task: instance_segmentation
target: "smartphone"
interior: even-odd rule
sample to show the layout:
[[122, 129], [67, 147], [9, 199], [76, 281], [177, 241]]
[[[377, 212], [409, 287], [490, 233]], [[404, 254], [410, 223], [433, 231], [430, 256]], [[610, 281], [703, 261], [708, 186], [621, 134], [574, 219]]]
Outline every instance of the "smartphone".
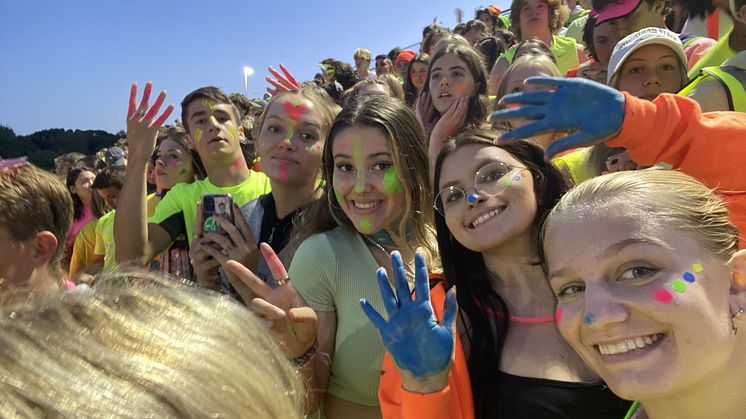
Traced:
[[220, 225], [215, 218], [216, 214], [234, 223], [233, 204], [232, 196], [229, 194], [207, 194], [202, 196], [203, 224], [203, 233], [216, 232], [222, 232]]

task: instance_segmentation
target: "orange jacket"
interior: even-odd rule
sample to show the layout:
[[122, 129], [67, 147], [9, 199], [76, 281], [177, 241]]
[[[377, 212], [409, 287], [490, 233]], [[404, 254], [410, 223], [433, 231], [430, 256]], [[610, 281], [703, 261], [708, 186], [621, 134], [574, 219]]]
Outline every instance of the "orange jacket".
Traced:
[[[457, 332], [455, 339], [455, 359], [448, 376], [448, 386], [439, 392], [424, 394], [410, 392], [403, 389], [399, 373], [395, 364], [389, 353], [385, 354], [383, 362], [379, 388], [379, 399], [384, 419], [400, 418], [457, 419], [474, 419], [474, 413], [473, 400], [468, 369], [465, 355]], [[435, 314], [438, 319], [442, 318], [446, 293], [444, 281], [431, 288], [431, 301]]]
[[702, 113], [697, 101], [672, 94], [660, 94], [652, 103], [624, 93], [626, 100], [624, 120], [620, 133], [606, 142], [610, 147], [626, 147], [632, 159], [640, 165], [647, 166], [664, 163], [693, 177], [716, 191], [726, 203], [731, 219], [741, 234], [740, 247], [746, 248], [746, 199], [746, 113], [734, 112], [718, 112]]

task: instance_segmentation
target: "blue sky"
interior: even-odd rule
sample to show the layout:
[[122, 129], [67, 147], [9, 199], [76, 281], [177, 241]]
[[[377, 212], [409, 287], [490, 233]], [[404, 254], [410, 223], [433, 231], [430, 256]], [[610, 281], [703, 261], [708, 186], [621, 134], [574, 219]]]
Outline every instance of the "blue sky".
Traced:
[[153, 80], [155, 90], [166, 89], [177, 108], [168, 120], [178, 117], [180, 100], [192, 89], [213, 84], [229, 92], [244, 92], [242, 66], [252, 66], [257, 73], [249, 79], [249, 96], [262, 94], [267, 84], [264, 80], [267, 66], [282, 62], [302, 80], [310, 79], [318, 70], [317, 63], [328, 56], [352, 63], [352, 52], [359, 47], [366, 47], [375, 54], [387, 52], [395, 46], [404, 46], [419, 42], [422, 28], [434, 19], [451, 28], [456, 24], [455, 7], [462, 8], [466, 20], [472, 19], [476, 7], [492, 4], [507, 9], [510, 0], [482, 1], [463, 0], [456, 2], [437, 0], [397, 1], [258, 1], [218, 0], [210, 1], [178, 0], [76, 0], [18, 1], [4, 0], [0, 17], [0, 44], [4, 58], [0, 73], [0, 124], [9, 126], [21, 135], [48, 128], [101, 129], [114, 133], [123, 128], [130, 82]]

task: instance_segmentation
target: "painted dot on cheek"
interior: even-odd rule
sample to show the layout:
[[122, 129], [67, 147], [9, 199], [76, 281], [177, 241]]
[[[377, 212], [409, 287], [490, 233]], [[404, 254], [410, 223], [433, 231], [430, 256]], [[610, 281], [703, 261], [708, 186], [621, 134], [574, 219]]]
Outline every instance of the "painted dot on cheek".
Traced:
[[591, 325], [595, 323], [595, 318], [593, 314], [592, 313], [588, 313], [584, 316], [583, 321], [583, 323], [587, 325]]
[[683, 279], [688, 282], [690, 283], [694, 283], [696, 279], [694, 275], [693, 274], [689, 272], [685, 272], [683, 275]]
[[687, 287], [686, 283], [682, 281], [677, 279], [677, 280], [672, 281], [671, 286], [674, 290], [681, 293], [682, 292], [686, 291]]
[[280, 163], [279, 168], [279, 181], [283, 181], [287, 180], [288, 176], [288, 168], [286, 164], [284, 163]]
[[653, 290], [653, 295], [654, 299], [662, 303], [667, 304], [671, 303], [673, 300], [673, 295], [669, 291], [662, 287], [658, 287]]
[[201, 141], [203, 134], [203, 130], [198, 128], [194, 130], [194, 139], [197, 144]]
[[692, 269], [695, 273], [699, 273], [703, 271], [703, 268], [701, 264], [697, 263], [696, 263], [692, 265]]
[[370, 234], [371, 232], [370, 220], [367, 218], [362, 218], [360, 221], [361, 232], [365, 234]]
[[383, 188], [386, 193], [399, 193], [404, 192], [403, 186], [393, 166], [391, 166], [385, 170], [383, 181]]

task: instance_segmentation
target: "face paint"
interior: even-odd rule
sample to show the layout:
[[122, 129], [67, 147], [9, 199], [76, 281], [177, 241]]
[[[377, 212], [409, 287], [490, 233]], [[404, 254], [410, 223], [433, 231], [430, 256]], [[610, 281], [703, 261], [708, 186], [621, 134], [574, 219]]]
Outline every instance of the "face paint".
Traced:
[[584, 316], [583, 321], [583, 323], [586, 325], [591, 325], [595, 323], [595, 317], [592, 313], [588, 313]]
[[467, 197], [467, 201], [472, 204], [478, 201], [478, 195], [476, 194], [469, 194]]
[[683, 281], [677, 279], [677, 280], [672, 281], [671, 286], [674, 290], [680, 293], [686, 291], [687, 287], [686, 283]]
[[361, 232], [365, 234], [369, 234], [372, 233], [370, 224], [370, 220], [366, 217], [360, 218], [360, 222]]
[[275, 280], [282, 280], [288, 278], [287, 272], [281, 261], [272, 248], [266, 243], [262, 243], [260, 246], [260, 250]]
[[202, 104], [211, 110], [213, 110], [216, 104], [216, 103], [214, 100], [208, 99], [207, 98], [202, 100]]
[[319, 152], [323, 149], [322, 148], [321, 144], [317, 143], [311, 145], [306, 147], [305, 150], [309, 152]]
[[305, 112], [306, 110], [305, 106], [302, 100], [298, 99], [291, 99], [283, 102], [283, 109], [290, 119], [296, 123], [298, 122]]
[[198, 128], [194, 130], [194, 140], [196, 144], [199, 144], [200, 140], [201, 141], [203, 134], [203, 130], [199, 128]]
[[460, 96], [463, 96], [466, 89], [465, 85], [461, 83], [457, 83], [454, 87], [454, 91]]
[[361, 140], [357, 139], [354, 146], [353, 153], [353, 157], [354, 163], [356, 167], [356, 181], [354, 191], [356, 193], [362, 193], [364, 189], [365, 175], [364, 163], [362, 155], [362, 149]]
[[179, 173], [179, 176], [183, 175], [187, 173], [186, 169], [182, 168]]
[[232, 164], [229, 169], [232, 173], [235, 173], [243, 168], [247, 168], [247, 165], [244, 157], [242, 153], [239, 152], [238, 155]]
[[686, 272], [683, 274], [683, 278], [686, 282], [690, 283], [694, 283], [696, 280], [695, 276], [691, 273], [690, 272]]
[[653, 291], [653, 295], [654, 299], [664, 304], [668, 304], [673, 301], [673, 297], [670, 292], [666, 289], [662, 287], [656, 287]]
[[696, 263], [692, 265], [692, 270], [696, 273], [701, 273], [703, 270], [702, 264]]
[[394, 167], [390, 166], [385, 170], [383, 180], [383, 189], [385, 192], [390, 194], [395, 193], [400, 193], [404, 192], [403, 186], [398, 176]]
[[555, 314], [555, 320], [557, 323], [561, 320], [563, 313], [563, 309], [562, 307], [558, 307]]
[[279, 181], [283, 181], [287, 180], [288, 176], [288, 168], [286, 164], [286, 163], [281, 162], [279, 165]]
[[228, 133], [233, 140], [237, 139], [239, 136], [238, 129], [235, 125], [231, 124], [229, 124], [228, 129]]
[[219, 123], [215, 117], [216, 116], [211, 115], [210, 118], [211, 123], [216, 126], [220, 124]]

